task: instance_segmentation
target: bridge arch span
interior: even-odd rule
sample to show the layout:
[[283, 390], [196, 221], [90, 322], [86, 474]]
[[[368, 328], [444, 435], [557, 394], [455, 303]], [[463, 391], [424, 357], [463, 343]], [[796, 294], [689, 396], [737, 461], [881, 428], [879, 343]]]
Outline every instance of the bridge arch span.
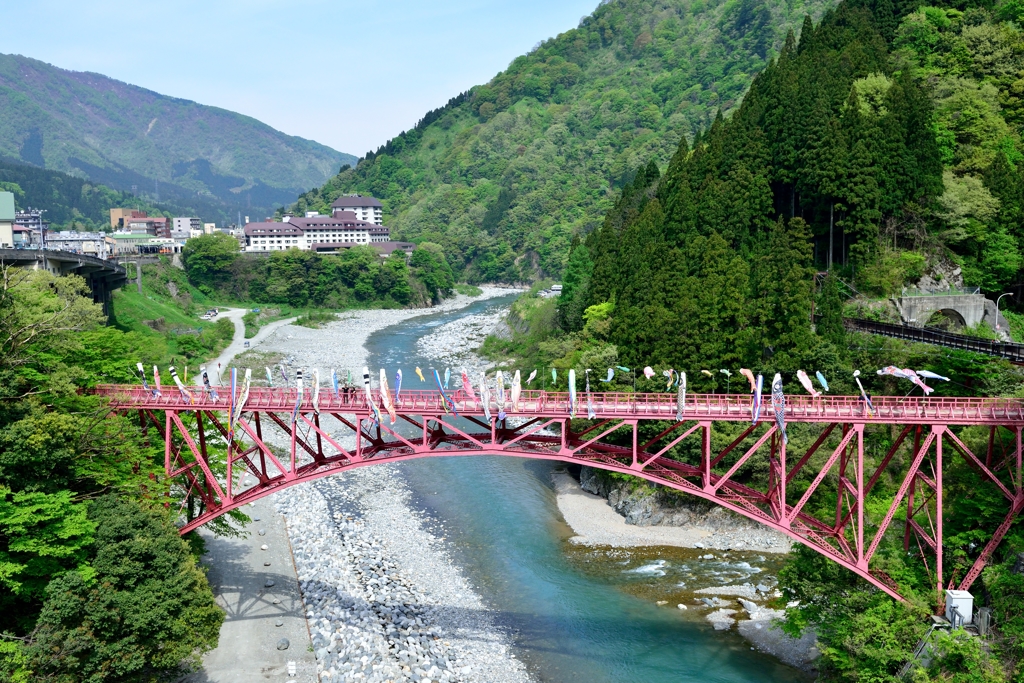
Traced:
[[[165, 447], [165, 469], [181, 497], [197, 499], [201, 512], [181, 525], [183, 534], [233, 509], [287, 487], [363, 466], [428, 457], [495, 455], [559, 461], [629, 474], [702, 498], [784, 534], [849, 569], [889, 595], [902, 600], [898, 584], [870, 565], [881, 541], [897, 522], [907, 550], [917, 549], [935, 579], [937, 599], [944, 588], [941, 526], [928, 522], [942, 518], [943, 458], [961, 457], [1006, 499], [1007, 514], [959, 585], [968, 590], [1024, 506], [1022, 479], [1024, 404], [1020, 399], [943, 399], [875, 397], [870, 414], [858, 397], [787, 396], [785, 422], [813, 425], [818, 436], [808, 449], [789, 453], [779, 425], [772, 419], [751, 423], [750, 397], [739, 395], [690, 395], [681, 407], [670, 394], [594, 394], [589, 401], [595, 418], [574, 427], [567, 394], [527, 390], [512, 415], [518, 424], [485, 418], [478, 400], [455, 393], [457, 416], [445, 413], [436, 391], [403, 391], [392, 425], [386, 411], [378, 424], [364, 396], [320, 397], [315, 407], [307, 394], [300, 402], [295, 389], [253, 389], [230, 424], [230, 390], [222, 387], [218, 395], [157, 395], [138, 387], [99, 387], [114, 410], [138, 412], [143, 429], [159, 433]], [[989, 453], [976, 456], [950, 427], [972, 425], [1011, 430], [1017, 448], [1014, 454]], [[900, 435], [879, 463], [865, 463], [864, 434], [868, 425], [900, 426]], [[904, 463], [882, 519], [874, 519], [865, 512], [865, 501], [882, 475], [893, 476], [893, 463]], [[684, 441], [699, 442], [699, 456], [686, 463], [667, 457], [670, 450]], [[729, 434], [739, 433], [726, 447], [712, 449], [712, 434], [730, 421]], [[767, 475], [740, 482], [741, 467], [759, 460]], [[824, 496], [836, 513], [825, 520], [809, 513]], [[796, 496], [786, 489], [797, 475], [813, 481]], [[641, 423], [662, 429], [653, 439], [641, 439]], [[587, 414], [583, 400], [573, 408]], [[270, 439], [289, 446], [268, 446]]]

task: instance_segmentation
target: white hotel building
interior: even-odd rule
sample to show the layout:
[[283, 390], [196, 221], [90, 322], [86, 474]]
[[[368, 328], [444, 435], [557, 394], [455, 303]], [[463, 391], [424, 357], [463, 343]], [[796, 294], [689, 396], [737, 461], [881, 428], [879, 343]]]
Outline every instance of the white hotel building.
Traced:
[[[245, 252], [268, 252], [294, 249], [324, 253], [336, 253], [340, 250], [359, 245], [373, 245], [384, 254], [390, 254], [393, 250], [411, 251], [414, 245], [390, 241], [390, 229], [378, 223], [361, 220], [351, 211], [334, 208], [333, 216], [323, 216], [310, 211], [304, 218], [285, 216], [281, 222], [250, 223], [244, 226]], [[372, 198], [359, 198], [365, 201]]]

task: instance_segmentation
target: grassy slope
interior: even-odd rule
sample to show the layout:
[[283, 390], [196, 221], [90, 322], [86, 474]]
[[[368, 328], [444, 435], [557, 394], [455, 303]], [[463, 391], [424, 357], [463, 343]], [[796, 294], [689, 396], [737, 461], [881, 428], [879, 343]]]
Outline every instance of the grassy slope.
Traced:
[[[208, 307], [214, 305], [202, 293], [188, 285], [183, 272], [166, 264], [160, 264], [143, 267], [143, 294], [138, 294], [134, 280], [114, 293], [112, 323], [122, 330], [138, 332], [151, 339], [153, 344], [166, 348], [165, 361], [180, 354], [175, 329], [201, 329], [204, 336], [214, 336], [214, 321], [202, 321], [197, 318]], [[166, 285], [167, 281], [173, 281], [179, 290], [179, 298], [172, 297]], [[214, 351], [223, 347], [224, 343], [218, 343], [202, 357], [215, 357]], [[144, 321], [162, 321], [155, 329]]]
[[[682, 138], [706, 128], [719, 109], [730, 110], [739, 102], [751, 79], [779, 48], [788, 30], [797, 28], [806, 13], [816, 18], [832, 3], [828, 0], [756, 3], [750, 0], [616, 0], [602, 5], [579, 26], [543, 43], [537, 50], [514, 61], [509, 69], [441, 111], [429, 113], [423, 125], [390, 141], [376, 156], [301, 197], [296, 209], [325, 209], [338, 194], [355, 191], [373, 194], [384, 201], [386, 221], [399, 239], [440, 241], [453, 267], [471, 280], [508, 279], [521, 275], [559, 273], [572, 235], [595, 227], [610, 204], [614, 188], [652, 158], [664, 166]], [[524, 253], [530, 257], [516, 266], [512, 261]]]
[[[136, 184], [150, 191], [154, 179], [161, 181], [161, 196], [167, 197], [179, 189], [182, 197], [204, 190], [224, 200], [245, 202], [245, 192], [238, 196], [229, 189], [242, 186], [253, 194], [253, 205], [268, 206], [263, 200], [276, 194], [294, 194], [331, 176], [341, 164], [354, 162], [354, 158], [309, 140], [285, 135], [256, 120], [232, 112], [158, 94], [96, 74], [69, 71], [18, 55], [0, 55], [0, 155], [64, 171], [80, 170], [96, 180], [123, 185]], [[205, 173], [204, 160], [209, 162], [211, 174]]]

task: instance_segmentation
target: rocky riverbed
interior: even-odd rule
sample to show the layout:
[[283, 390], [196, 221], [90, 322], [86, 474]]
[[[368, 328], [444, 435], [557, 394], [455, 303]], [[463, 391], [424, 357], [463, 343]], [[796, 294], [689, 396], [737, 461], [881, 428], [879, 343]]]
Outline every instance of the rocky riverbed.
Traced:
[[[427, 522], [411, 505], [409, 490], [391, 466], [383, 465], [351, 471], [278, 493], [273, 499], [278, 510], [286, 518], [320, 681], [515, 683], [530, 681], [523, 664], [511, 653], [511, 638], [493, 618], [446, 550], [444, 539], [428, 528]], [[481, 298], [461, 297], [426, 311], [365, 311], [350, 313], [318, 330], [292, 326], [282, 327], [262, 344], [259, 350], [280, 354], [292, 368], [319, 368], [323, 377], [332, 368], [357, 374], [366, 363], [365, 341], [373, 333], [414, 316], [455, 310]], [[516, 290], [484, 288], [483, 299], [510, 294]], [[284, 434], [267, 434], [267, 442], [284, 447]], [[325, 428], [336, 429], [332, 418], [324, 418]]]
[[308, 486], [291, 488], [279, 496], [278, 509], [286, 516], [314, 650], [323, 682], [359, 681], [484, 681], [497, 683], [529, 681], [523, 665], [510, 654], [507, 637], [490, 617], [486, 607], [448, 556], [443, 539], [432, 533], [410, 507], [410, 492], [390, 465], [347, 472]]

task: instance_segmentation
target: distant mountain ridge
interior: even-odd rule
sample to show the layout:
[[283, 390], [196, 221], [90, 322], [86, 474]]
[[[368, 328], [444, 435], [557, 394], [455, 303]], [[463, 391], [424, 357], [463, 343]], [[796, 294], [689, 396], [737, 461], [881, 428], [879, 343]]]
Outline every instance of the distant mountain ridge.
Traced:
[[0, 157], [83, 176], [127, 192], [133, 187], [150, 198], [180, 202], [192, 198], [215, 199], [231, 208], [264, 208], [293, 201], [298, 194], [324, 182], [346, 164], [355, 164], [356, 158], [309, 140], [284, 134], [250, 117], [230, 111], [164, 95], [94, 73], [69, 71], [21, 55], [0, 55]]
[[485, 84], [474, 87], [427, 114], [413, 129], [403, 132], [318, 189], [302, 195], [291, 210], [326, 210], [338, 195], [354, 192], [373, 195], [384, 203], [384, 218], [396, 239], [439, 243], [457, 276], [472, 281], [520, 281], [560, 274], [573, 239], [599, 226], [619, 189], [651, 161], [664, 169], [684, 136], [689, 140], [709, 128], [719, 112], [728, 113], [739, 105], [755, 74], [764, 69], [779, 52], [789, 31], [798, 29], [805, 16], [820, 17], [836, 0], [607, 0], [575, 27], [539, 44]]

